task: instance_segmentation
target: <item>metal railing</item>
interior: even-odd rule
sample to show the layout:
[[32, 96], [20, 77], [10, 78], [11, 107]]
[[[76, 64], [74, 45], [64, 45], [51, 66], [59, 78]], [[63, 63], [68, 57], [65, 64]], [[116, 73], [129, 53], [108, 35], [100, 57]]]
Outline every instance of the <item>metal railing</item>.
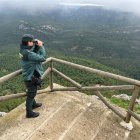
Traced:
[[[50, 75], [50, 89], [38, 90], [38, 92], [36, 93], [40, 94], [45, 92], [62, 91], [93, 91], [101, 100], [104, 104], [114, 112], [121, 118], [126, 122], [129, 123], [131, 116], [132, 116], [139, 121], [140, 121], [140, 116], [133, 111], [136, 99], [137, 99], [140, 87], [140, 81], [130, 78], [103, 71], [91, 68], [77, 64], [66, 61], [60, 59], [56, 59], [56, 58], [51, 57], [47, 59], [43, 64], [49, 63], [49, 66], [47, 70], [46, 70], [41, 78], [43, 79], [47, 76]], [[77, 68], [83, 71], [89, 72], [95, 74], [106, 77], [121, 81], [128, 83], [132, 85], [125, 85], [107, 86], [83, 86], [78, 83], [62, 73], [54, 68], [53, 66], [53, 62], [54, 63], [64, 64], [72, 67]], [[102, 91], [103, 90], [133, 90], [132, 95], [132, 97], [130, 101], [128, 109], [126, 113], [127, 114], [122, 114], [118, 109], [107, 101], [102, 95], [100, 91]], [[71, 83], [75, 87], [71, 87], [55, 88], [53, 87], [53, 73], [55, 73]], [[4, 96], [0, 96], [0, 102], [8, 100], [26, 96], [26, 93], [19, 93], [17, 94], [13, 94]], [[7, 75], [0, 78], [0, 84], [4, 82], [21, 74], [22, 74], [22, 70], [19, 70]]]

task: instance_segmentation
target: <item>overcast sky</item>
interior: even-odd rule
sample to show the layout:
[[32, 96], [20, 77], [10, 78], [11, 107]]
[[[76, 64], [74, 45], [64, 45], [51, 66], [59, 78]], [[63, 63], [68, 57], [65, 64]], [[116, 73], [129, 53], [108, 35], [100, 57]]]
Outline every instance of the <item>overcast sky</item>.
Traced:
[[48, 10], [56, 8], [60, 3], [72, 3], [73, 5], [75, 2], [77, 6], [78, 4], [78, 3], [83, 6], [83, 4], [88, 4], [90, 7], [92, 3], [94, 7], [95, 6], [104, 6], [106, 8], [112, 9], [116, 9], [125, 11], [134, 12], [140, 14], [140, 0], [0, 0], [0, 9], [7, 8], [8, 11], [8, 8], [13, 7], [11, 8], [21, 9], [29, 11], [34, 11], [32, 12], [39, 10]]

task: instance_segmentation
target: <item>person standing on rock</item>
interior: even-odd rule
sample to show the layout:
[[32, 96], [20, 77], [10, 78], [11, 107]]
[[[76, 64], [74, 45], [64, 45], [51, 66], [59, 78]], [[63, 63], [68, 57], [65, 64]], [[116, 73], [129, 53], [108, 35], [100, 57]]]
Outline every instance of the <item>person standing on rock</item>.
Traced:
[[40, 86], [41, 86], [41, 81], [42, 83], [41, 76], [43, 75], [44, 71], [43, 72], [42, 62], [46, 61], [46, 52], [42, 41], [38, 40], [34, 40], [34, 36], [29, 34], [25, 34], [24, 36], [23, 34], [22, 41], [20, 47], [20, 53], [19, 53], [21, 60], [22, 73], [25, 85], [27, 89], [26, 108], [26, 117], [28, 118], [32, 118], [40, 116], [38, 112], [33, 112], [33, 109], [37, 108], [42, 106], [42, 103], [36, 103], [35, 99], [34, 99], [36, 95], [37, 91], [37, 87]]

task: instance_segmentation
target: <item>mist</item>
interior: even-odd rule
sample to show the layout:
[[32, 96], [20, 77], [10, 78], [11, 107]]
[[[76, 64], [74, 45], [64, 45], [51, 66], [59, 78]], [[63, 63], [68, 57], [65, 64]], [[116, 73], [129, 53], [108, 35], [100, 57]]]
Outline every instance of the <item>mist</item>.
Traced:
[[53, 1], [47, 0], [12, 0], [0, 0], [0, 12], [11, 10], [14, 10], [25, 11], [25, 13], [29, 13], [31, 14], [43, 11], [50, 11], [56, 9], [61, 5], [62, 7], [62, 3], [65, 3], [65, 7], [67, 4], [69, 7], [71, 2], [73, 7], [75, 2], [75, 6], [87, 6], [89, 5], [94, 7], [95, 6], [101, 6], [107, 9], [123, 11], [128, 12], [132, 12], [140, 15], [140, 7], [139, 9], [140, 1], [138, 0], [109, 0], [111, 1], [105, 0], [66, 0], [51, 0]]
[[7, 11], [7, 12], [13, 10], [22, 11], [20, 12], [25, 12], [27, 14], [35, 14], [39, 12], [42, 12], [49, 11], [53, 10], [57, 8], [59, 4], [59, 1], [57, 0], [50, 1], [48, 0], [40, 0], [42, 1], [38, 0], [11, 0], [13, 1], [9, 0], [0, 0], [0, 10], [1, 14], [4, 10], [4, 12]]

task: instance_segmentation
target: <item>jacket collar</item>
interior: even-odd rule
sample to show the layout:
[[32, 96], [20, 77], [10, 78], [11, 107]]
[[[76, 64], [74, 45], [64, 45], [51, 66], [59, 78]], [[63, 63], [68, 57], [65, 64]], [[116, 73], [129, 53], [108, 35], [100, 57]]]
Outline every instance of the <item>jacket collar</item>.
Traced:
[[29, 50], [33, 47], [23, 45], [20, 45], [21, 50], [22, 49], [27, 49]]

